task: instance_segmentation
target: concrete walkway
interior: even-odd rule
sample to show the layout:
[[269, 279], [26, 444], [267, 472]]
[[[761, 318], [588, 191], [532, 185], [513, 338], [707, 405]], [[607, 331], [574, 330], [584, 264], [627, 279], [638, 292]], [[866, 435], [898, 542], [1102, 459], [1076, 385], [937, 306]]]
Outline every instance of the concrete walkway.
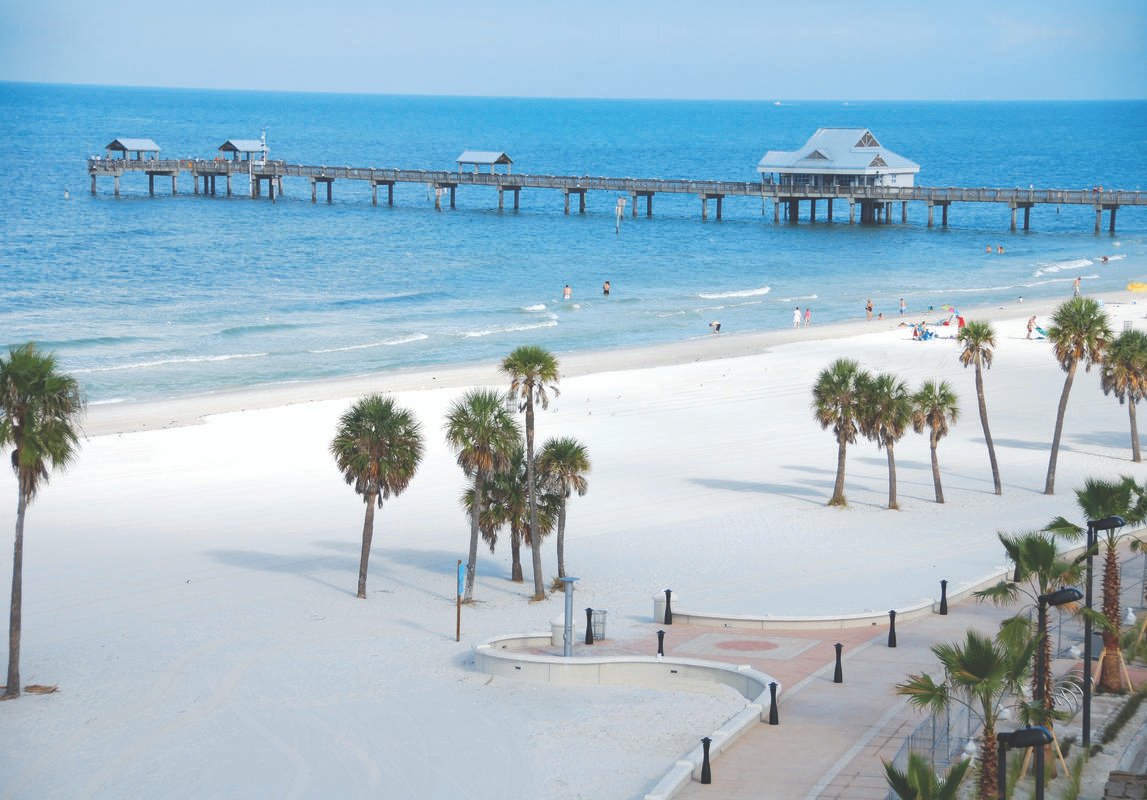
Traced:
[[[926, 717], [894, 692], [894, 686], [912, 673], [926, 671], [939, 678], [939, 665], [930, 648], [934, 643], [958, 641], [969, 627], [990, 634], [1015, 610], [965, 601], [952, 607], [946, 616], [937, 615], [897, 626], [897, 648], [887, 647], [888, 626], [836, 631], [796, 631], [767, 634], [673, 626], [667, 630], [667, 654], [717, 658], [716, 651], [725, 650], [723, 660], [749, 664], [776, 677], [785, 686], [779, 706], [780, 725], [756, 725], [712, 764], [713, 784], [690, 783], [677, 797], [710, 799], [767, 797], [773, 800], [836, 798], [884, 800], [888, 791], [880, 759], [892, 759], [905, 739]], [[835, 642], [843, 643], [842, 684], [834, 684]], [[754, 650], [753, 640], [774, 646]]]

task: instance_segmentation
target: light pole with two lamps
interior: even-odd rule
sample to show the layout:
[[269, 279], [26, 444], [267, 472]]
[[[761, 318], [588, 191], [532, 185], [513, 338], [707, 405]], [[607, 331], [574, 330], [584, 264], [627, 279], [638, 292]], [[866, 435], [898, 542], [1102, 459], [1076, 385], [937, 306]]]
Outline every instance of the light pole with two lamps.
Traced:
[[[1008, 748], [1021, 749], [1037, 748], [1037, 755], [1042, 752], [1044, 747], [1052, 741], [1052, 735], [1046, 727], [1025, 727], [1009, 733], [1003, 732], [997, 734], [997, 768], [998, 800], [1006, 800], [1006, 753]], [[1041, 778], [1037, 776], [1037, 800], [1043, 800], [1043, 787]]]

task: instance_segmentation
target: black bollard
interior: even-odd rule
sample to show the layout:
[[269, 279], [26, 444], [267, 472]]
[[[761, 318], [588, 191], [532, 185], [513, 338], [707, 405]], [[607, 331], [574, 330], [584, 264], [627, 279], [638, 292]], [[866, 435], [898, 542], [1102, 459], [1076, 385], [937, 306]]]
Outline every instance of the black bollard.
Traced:
[[941, 615], [948, 615], [948, 607], [946, 593], [948, 582], [947, 580], [940, 580], [941, 590], [941, 595], [939, 613]]
[[584, 641], [585, 644], [590, 645], [594, 644], [594, 638], [592, 624], [592, 617], [593, 609], [588, 607], [585, 609], [586, 613], [586, 629]]
[[700, 783], [705, 784], [711, 784], [711, 778], [710, 759], [709, 755], [711, 740], [708, 736], [701, 739], [703, 747], [703, 758]]
[[671, 595], [671, 589], [666, 588], [664, 591], [666, 600], [664, 614], [664, 625], [672, 625]]
[[657, 656], [664, 656], [664, 638], [665, 634], [664, 630], [658, 630], [657, 633], [658, 644], [657, 647]]
[[890, 626], [887, 645], [889, 648], [893, 648], [897, 647], [897, 641], [895, 628], [896, 610], [890, 610], [889, 612]]
[[769, 685], [771, 699], [770, 703], [769, 718], [768, 725], [779, 725], [779, 719], [777, 701], [777, 692], [778, 684], [773, 680]]
[[843, 683], [842, 670], [842, 662], [841, 664], [843, 644], [839, 643], [834, 644], [836, 654], [836, 658], [833, 682], [836, 683]]

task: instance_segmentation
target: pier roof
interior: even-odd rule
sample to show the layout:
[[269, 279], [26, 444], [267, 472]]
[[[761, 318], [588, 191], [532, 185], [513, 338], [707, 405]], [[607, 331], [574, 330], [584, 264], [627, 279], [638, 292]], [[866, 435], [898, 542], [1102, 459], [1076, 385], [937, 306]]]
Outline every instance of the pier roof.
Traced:
[[160, 148], [152, 139], [146, 138], [136, 138], [118, 137], [107, 145], [105, 149], [111, 151], [140, 152], [159, 152]]
[[455, 161], [460, 165], [466, 164], [469, 165], [490, 166], [497, 165], [511, 165], [513, 162], [506, 153], [497, 151], [478, 151], [466, 150]]
[[757, 165], [757, 172], [765, 173], [837, 174], [842, 173], [860, 174], [919, 173], [918, 164], [883, 147], [867, 128], [819, 128], [800, 149], [793, 151], [769, 150]]
[[262, 141], [257, 139], [229, 139], [217, 149], [224, 152], [255, 153], [262, 153], [266, 148]]

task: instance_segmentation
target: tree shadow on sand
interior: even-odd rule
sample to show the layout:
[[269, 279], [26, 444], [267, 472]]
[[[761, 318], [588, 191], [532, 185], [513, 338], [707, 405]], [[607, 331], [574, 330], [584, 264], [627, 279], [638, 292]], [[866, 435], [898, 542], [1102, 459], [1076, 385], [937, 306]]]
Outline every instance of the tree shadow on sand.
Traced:
[[[358, 560], [357, 555], [349, 557], [311, 554], [286, 554], [241, 550], [209, 550], [207, 555], [224, 564], [249, 570], [296, 575], [342, 593], [354, 596], [356, 592], [348, 588], [353, 582], [353, 576], [357, 576]], [[348, 586], [340, 586], [320, 577], [315, 573], [345, 572], [352, 576], [348, 581]]]
[[808, 488], [792, 484], [782, 484], [762, 482], [730, 480], [724, 479], [691, 478], [690, 482], [706, 488], [746, 493], [774, 494], [786, 496], [806, 502], [812, 502], [819, 505], [819, 501], [809, 500], [813, 497], [820, 498], [824, 491], [818, 485], [817, 488]]

